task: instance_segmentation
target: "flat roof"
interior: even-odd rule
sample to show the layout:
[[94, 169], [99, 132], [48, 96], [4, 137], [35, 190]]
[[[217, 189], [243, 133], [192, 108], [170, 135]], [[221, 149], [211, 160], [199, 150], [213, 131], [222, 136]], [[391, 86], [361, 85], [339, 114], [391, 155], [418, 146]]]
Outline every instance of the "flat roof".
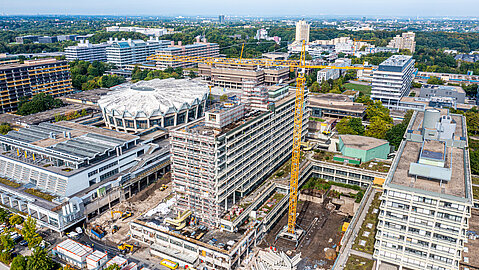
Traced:
[[82, 257], [92, 252], [93, 250], [92, 248], [75, 241], [71, 239], [66, 239], [55, 247], [58, 250], [62, 250], [76, 256]]
[[406, 55], [393, 55], [381, 63], [380, 66], [392, 66], [401, 67], [407, 64], [407, 63], [411, 58], [412, 60], [412, 56]]
[[351, 148], [359, 149], [362, 150], [366, 150], [366, 151], [380, 146], [389, 143], [385, 140], [370, 137], [355, 135], [341, 135], [338, 137], [340, 137], [346, 147]]
[[[410, 188], [418, 189], [431, 192], [450, 195], [458, 197], [465, 198], [467, 194], [466, 189], [466, 185], [465, 154], [466, 149], [447, 146], [444, 154], [446, 167], [447, 169], [452, 164], [454, 165], [450, 168], [452, 171], [451, 181], [442, 181], [417, 177], [409, 173], [411, 163], [417, 163], [419, 159], [423, 142], [417, 142], [406, 139], [401, 146], [397, 154], [390, 172], [390, 183]], [[419, 134], [424, 116], [424, 112], [416, 112], [416, 117], [412, 119], [412, 133]], [[444, 145], [439, 142], [430, 140], [425, 143], [426, 150], [437, 152], [444, 152]], [[456, 136], [463, 136], [463, 129], [461, 115], [456, 115], [452, 114], [450, 115], [456, 124], [456, 128], [455, 132]], [[441, 115], [445, 115], [448, 110], [441, 110]]]

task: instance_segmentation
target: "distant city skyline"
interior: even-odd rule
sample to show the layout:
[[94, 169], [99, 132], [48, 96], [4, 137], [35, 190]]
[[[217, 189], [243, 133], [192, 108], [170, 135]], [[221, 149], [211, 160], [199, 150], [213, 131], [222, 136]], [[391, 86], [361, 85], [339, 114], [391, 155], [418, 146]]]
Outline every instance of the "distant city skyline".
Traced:
[[334, 15], [341, 16], [372, 16], [379, 17], [406, 16], [410, 17], [423, 16], [457, 17], [466, 16], [479, 16], [479, 6], [475, 0], [424, 0], [420, 1], [414, 0], [340, 0], [336, 1], [314, 0], [293, 1], [287, 0], [269, 0], [257, 1], [251, 0], [233, 1], [205, 0], [201, 1], [183, 0], [170, 1], [140, 0], [133, 1], [119, 0], [106, 0], [100, 1], [86, 0], [82, 1], [62, 0], [0, 0], [0, 14], [17, 15], [56, 14], [67, 15], [129, 15], [174, 16], [210, 16], [222, 14], [229, 16], [306, 16]]

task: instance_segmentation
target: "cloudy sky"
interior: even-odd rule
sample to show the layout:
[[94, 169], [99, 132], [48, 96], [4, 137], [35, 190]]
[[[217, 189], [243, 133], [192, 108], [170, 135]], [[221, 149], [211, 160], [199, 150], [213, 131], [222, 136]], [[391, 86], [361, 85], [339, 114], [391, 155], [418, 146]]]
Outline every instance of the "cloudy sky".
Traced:
[[96, 15], [151, 15], [155, 16], [198, 15], [211, 15], [224, 14], [229, 15], [280, 16], [351, 15], [372, 16], [452, 16], [479, 16], [479, 0], [295, 0], [186, 0], [0, 0], [0, 14], [73, 14]]

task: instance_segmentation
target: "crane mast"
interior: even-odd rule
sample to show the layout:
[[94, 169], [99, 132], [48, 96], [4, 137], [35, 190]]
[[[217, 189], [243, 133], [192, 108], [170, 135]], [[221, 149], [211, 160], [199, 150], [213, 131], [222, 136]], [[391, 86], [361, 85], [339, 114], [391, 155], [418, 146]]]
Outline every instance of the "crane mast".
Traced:
[[[288, 233], [293, 234], [295, 233], [298, 195], [299, 168], [301, 151], [300, 147], [302, 134], [302, 124], [304, 104], [305, 76], [305, 71], [304, 68], [298, 70], [298, 76], [296, 80], [295, 106], [294, 115], [293, 143], [292, 150], [292, 157], [290, 181], [289, 203], [288, 220], [288, 225], [287, 229]], [[303, 42], [300, 57], [300, 64], [305, 65], [305, 43]]]

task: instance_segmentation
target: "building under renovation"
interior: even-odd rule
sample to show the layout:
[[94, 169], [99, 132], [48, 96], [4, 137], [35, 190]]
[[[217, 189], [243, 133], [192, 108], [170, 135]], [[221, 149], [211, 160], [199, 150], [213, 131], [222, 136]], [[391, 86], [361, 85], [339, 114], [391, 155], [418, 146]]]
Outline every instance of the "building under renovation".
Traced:
[[[236, 100], [221, 104], [206, 113], [205, 119], [198, 120], [172, 130], [170, 136], [172, 159], [172, 179], [177, 200], [177, 211], [191, 210], [196, 218], [209, 227], [219, 227], [221, 218], [234, 204], [264, 182], [279, 165], [289, 158], [292, 147], [292, 139], [295, 96], [291, 94], [287, 94], [281, 99], [275, 102], [269, 102], [261, 97], [269, 94], [259, 89], [255, 90], [251, 89], [241, 98], [248, 103], [242, 103]], [[305, 111], [303, 125], [306, 130], [309, 113]], [[227, 225], [221, 224], [226, 230], [235, 230]], [[263, 105], [260, 101], [266, 101]]]

